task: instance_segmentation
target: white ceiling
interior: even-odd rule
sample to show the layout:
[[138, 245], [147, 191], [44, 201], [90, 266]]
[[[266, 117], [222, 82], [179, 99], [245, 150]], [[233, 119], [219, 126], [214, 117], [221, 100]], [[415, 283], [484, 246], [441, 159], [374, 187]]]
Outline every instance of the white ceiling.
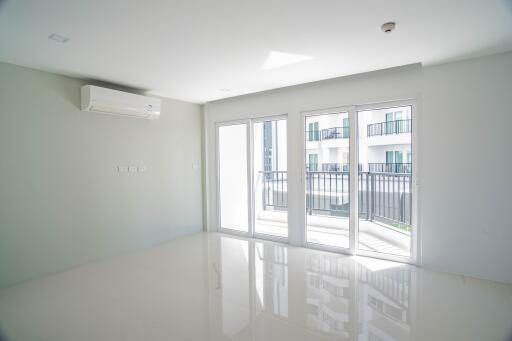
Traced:
[[[146, 90], [152, 94], [194, 102], [202, 102], [296, 84], [419, 62], [431, 64], [512, 50], [512, 0], [316, 0], [32, 0], [0, 1], [0, 60], [11, 63], [68, 75], [101, 80]], [[314, 57], [294, 64], [270, 69], [262, 68], [271, 51]], [[396, 30], [391, 35], [380, 32], [380, 25], [389, 20], [398, 22]], [[47, 39], [53, 32], [71, 39], [64, 44]]]

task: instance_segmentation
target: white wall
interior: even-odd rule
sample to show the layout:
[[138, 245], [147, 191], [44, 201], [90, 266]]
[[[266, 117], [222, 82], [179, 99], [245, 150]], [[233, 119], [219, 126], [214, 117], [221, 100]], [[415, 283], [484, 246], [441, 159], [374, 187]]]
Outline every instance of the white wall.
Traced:
[[504, 281], [512, 282], [512, 211], [511, 207], [512, 181], [512, 133], [512, 52], [479, 59], [425, 68], [422, 79], [423, 112], [420, 123], [422, 135], [420, 149], [422, 194], [423, 254], [424, 263], [444, 270]]
[[356, 105], [414, 98], [419, 102], [418, 128], [419, 166], [418, 174], [420, 187], [419, 208], [421, 250], [419, 261], [426, 267], [501, 281], [512, 282], [512, 211], [510, 207], [512, 157], [510, 152], [512, 119], [510, 112], [512, 103], [512, 52], [466, 61], [423, 68], [419, 65], [414, 65], [280, 89], [214, 102], [207, 105], [206, 125], [205, 129], [209, 172], [207, 177], [208, 213], [208, 229], [215, 230], [217, 226], [215, 187], [215, 122], [251, 117], [280, 114], [288, 114], [288, 166], [290, 226], [296, 227], [290, 233], [290, 243], [299, 245], [303, 237], [300, 226], [304, 226], [304, 201], [300, 194], [300, 174], [302, 167], [301, 112], [311, 110], [349, 105]]
[[[79, 80], [0, 63], [0, 287], [104, 257], [160, 243], [181, 235], [202, 230], [201, 147], [200, 106], [163, 98], [161, 118], [152, 121], [81, 112], [79, 108], [79, 88], [84, 82]], [[146, 165], [148, 169], [146, 173], [120, 174], [115, 171], [116, 165]], [[194, 170], [192, 164], [197, 164], [199, 168]]]

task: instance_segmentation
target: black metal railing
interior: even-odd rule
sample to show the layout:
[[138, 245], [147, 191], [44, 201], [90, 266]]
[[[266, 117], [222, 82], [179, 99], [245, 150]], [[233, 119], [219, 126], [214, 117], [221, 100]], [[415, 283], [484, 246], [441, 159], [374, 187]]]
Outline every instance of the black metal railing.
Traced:
[[262, 192], [263, 206], [263, 210], [267, 209], [267, 207], [271, 207], [275, 209], [282, 209], [287, 208], [287, 171], [262, 171], [258, 173], [262, 182], [263, 188]]
[[[358, 175], [358, 193], [359, 217], [372, 221], [378, 221], [395, 227], [409, 233], [412, 222], [412, 178], [410, 173], [378, 172], [366, 172], [360, 171]], [[348, 217], [350, 213], [349, 186], [349, 171], [306, 171], [306, 207], [308, 214], [313, 214]], [[287, 209], [287, 171], [273, 171], [271, 172], [260, 172], [263, 183], [262, 197], [263, 201], [263, 209], [270, 207], [277, 209]]]
[[306, 135], [306, 141], [315, 141], [335, 139], [342, 139], [349, 138], [349, 126], [343, 127], [333, 127], [325, 129], [319, 130], [315, 130], [305, 131]]
[[[412, 163], [368, 163], [366, 168], [363, 164], [359, 164], [358, 168], [359, 172], [365, 171], [379, 173], [412, 173]], [[349, 163], [328, 163], [312, 164], [306, 163], [306, 171], [316, 172], [317, 171], [345, 172], [349, 171]]]
[[371, 124], [367, 125], [367, 135], [368, 137], [394, 134], [411, 133], [412, 129], [412, 119], [406, 119], [404, 120], [399, 120], [383, 122]]
[[335, 163], [322, 163], [321, 166], [321, 170], [323, 171], [338, 172], [342, 171], [347, 172], [349, 171], [349, 164]]
[[358, 181], [359, 185], [358, 195], [359, 205], [359, 215], [371, 221], [378, 221], [395, 227], [406, 232], [410, 232], [410, 227], [412, 223], [412, 175], [407, 173], [378, 172], [380, 173], [364, 172], [360, 172]]
[[321, 136], [322, 140], [336, 139], [345, 138], [349, 138], [349, 127], [331, 127], [333, 128], [322, 129], [321, 132]]
[[310, 215], [314, 212], [323, 214], [328, 211], [330, 215], [341, 216], [349, 215], [349, 172], [341, 172], [319, 171], [317, 172], [306, 172], [306, 207]]
[[412, 173], [412, 163], [368, 163], [368, 171], [371, 172], [376, 172], [383, 173], [381, 172], [390, 173]]

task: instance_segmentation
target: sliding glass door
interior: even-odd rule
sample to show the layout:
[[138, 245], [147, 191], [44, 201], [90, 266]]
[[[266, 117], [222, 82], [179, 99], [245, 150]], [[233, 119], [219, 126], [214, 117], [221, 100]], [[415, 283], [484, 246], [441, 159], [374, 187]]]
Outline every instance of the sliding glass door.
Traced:
[[253, 122], [253, 197], [254, 219], [254, 233], [258, 235], [288, 238], [288, 208], [287, 135], [287, 125], [286, 119], [265, 119]]
[[305, 243], [309, 246], [329, 249], [336, 248], [352, 254], [359, 254], [391, 259], [410, 261], [414, 252], [415, 232], [415, 195], [413, 183], [413, 129], [412, 119], [415, 106], [411, 103], [403, 102], [395, 106], [385, 105], [354, 106], [342, 109], [334, 109], [310, 112], [303, 115], [304, 139], [304, 159]]
[[[392, 104], [355, 106], [303, 113], [292, 125], [304, 131], [293, 134], [291, 141], [303, 139], [302, 148], [298, 142], [289, 147], [288, 124], [287, 117], [270, 117], [223, 123], [217, 125], [218, 171], [218, 201], [219, 225], [221, 231], [266, 239], [287, 240], [294, 244], [361, 255], [367, 255], [396, 260], [415, 261], [416, 228], [415, 197], [413, 158], [417, 157], [414, 141], [413, 123], [415, 103], [406, 101]], [[289, 230], [289, 211], [294, 222]], [[293, 157], [288, 160], [288, 150], [292, 151]], [[293, 171], [290, 178], [288, 170]]]
[[249, 193], [248, 170], [248, 123], [240, 123], [218, 126], [218, 181], [219, 191], [218, 200], [220, 208], [219, 212], [220, 228], [237, 232], [245, 233], [249, 233], [250, 229], [248, 194]]
[[350, 196], [350, 188], [349, 155], [350, 148], [348, 111], [336, 111], [323, 113], [312, 113], [305, 116], [305, 161], [306, 219], [306, 243], [349, 249], [350, 232], [349, 223], [351, 201]]
[[284, 239], [288, 237], [288, 187], [287, 158], [287, 122], [285, 117], [248, 120], [242, 122], [224, 123], [217, 126], [218, 142], [218, 189], [219, 221], [220, 231], [229, 232], [270, 239]]
[[357, 114], [358, 118], [358, 158], [360, 167], [358, 177], [358, 250], [368, 252], [385, 255], [392, 255], [407, 258], [411, 256], [411, 236], [413, 228], [413, 216], [412, 155], [412, 104], [398, 107], [359, 110]]

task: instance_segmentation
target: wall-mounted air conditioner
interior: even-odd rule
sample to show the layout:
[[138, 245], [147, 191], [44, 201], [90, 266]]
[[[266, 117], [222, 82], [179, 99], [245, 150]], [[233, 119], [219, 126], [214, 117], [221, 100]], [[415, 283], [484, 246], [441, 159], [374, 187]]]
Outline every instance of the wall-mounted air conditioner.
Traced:
[[100, 87], [89, 85], [81, 86], [81, 110], [100, 113], [151, 119], [155, 119], [159, 117], [161, 109], [161, 100], [157, 98], [148, 97]]

